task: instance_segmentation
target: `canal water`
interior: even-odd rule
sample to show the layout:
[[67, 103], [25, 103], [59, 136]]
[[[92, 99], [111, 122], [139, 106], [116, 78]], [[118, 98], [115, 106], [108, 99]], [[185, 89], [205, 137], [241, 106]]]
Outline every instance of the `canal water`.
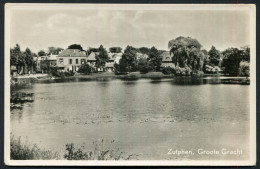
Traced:
[[[94, 149], [94, 143], [103, 140], [108, 143], [114, 140], [113, 146], [128, 154], [138, 155], [133, 159], [148, 160], [180, 159], [207, 160], [221, 159], [226, 160], [245, 160], [249, 158], [249, 85], [227, 84], [219, 84], [220, 79], [204, 79], [177, 78], [173, 79], [145, 79], [131, 80], [109, 79], [85, 80], [75, 79], [67, 81], [61, 80], [44, 81], [25, 86], [12, 91], [13, 96], [18, 97], [11, 107], [11, 131], [14, 136], [22, 138], [32, 144], [36, 143], [41, 148], [47, 150], [64, 151], [66, 143], [73, 143], [79, 147], [83, 145], [88, 149]], [[237, 155], [218, 154], [206, 155], [197, 153], [200, 149], [211, 151], [219, 151], [223, 149], [232, 150], [242, 150], [243, 154]], [[194, 154], [169, 154], [169, 149], [181, 151], [192, 151]], [[19, 97], [24, 97], [26, 101], [19, 101]]]

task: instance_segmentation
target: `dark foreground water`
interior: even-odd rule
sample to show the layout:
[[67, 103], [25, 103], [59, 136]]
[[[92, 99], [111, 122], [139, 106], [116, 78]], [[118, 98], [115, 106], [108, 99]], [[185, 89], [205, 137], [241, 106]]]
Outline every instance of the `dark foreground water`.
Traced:
[[[67, 82], [63, 81], [45, 81], [17, 89], [12, 94], [16, 99], [11, 107], [11, 132], [18, 137], [26, 138], [32, 143], [37, 143], [41, 148], [59, 151], [63, 151], [66, 143], [73, 143], [93, 149], [93, 141], [104, 139], [106, 141], [116, 140], [115, 146], [126, 153], [139, 155], [137, 159], [159, 160], [164, 159], [201, 159], [210, 160], [214, 159], [245, 160], [249, 158], [249, 90], [249, 85], [235, 85], [213, 84], [221, 79], [203, 79], [178, 78], [159, 80], [144, 79], [134, 80], [115, 80], [103, 79], [92, 81], [71, 80]], [[238, 155], [216, 154], [208, 155], [198, 154], [198, 149], [214, 151], [229, 150], [242, 150], [242, 154]], [[192, 151], [193, 154], [168, 154], [169, 149], [181, 151]], [[23, 96], [24, 100], [18, 98]]]

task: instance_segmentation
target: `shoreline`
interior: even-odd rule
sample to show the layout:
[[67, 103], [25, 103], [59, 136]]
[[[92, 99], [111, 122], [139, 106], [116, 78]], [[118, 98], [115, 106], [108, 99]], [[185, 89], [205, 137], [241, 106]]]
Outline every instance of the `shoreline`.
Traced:
[[28, 84], [42, 81], [47, 80], [71, 80], [75, 79], [86, 80], [90, 80], [111, 79], [133, 80], [142, 79], [167, 79], [184, 78], [197, 79], [208, 80], [216, 78], [218, 78], [223, 81], [222, 82], [221, 84], [234, 84], [249, 85], [250, 83], [250, 77], [240, 77], [242, 76], [235, 77], [227, 76], [220, 74], [208, 74], [189, 76], [176, 76], [172, 74], [168, 74], [168, 75], [164, 74], [161, 72], [151, 72], [144, 74], [139, 73], [141, 72], [132, 72], [128, 74], [124, 75], [117, 75], [113, 73], [115, 72], [103, 72], [99, 73], [83, 74], [78, 74], [78, 73], [73, 76], [63, 77], [64, 78], [49, 76], [51, 75], [45, 74], [27, 75], [14, 77], [10, 77], [11, 86], [18, 85]]

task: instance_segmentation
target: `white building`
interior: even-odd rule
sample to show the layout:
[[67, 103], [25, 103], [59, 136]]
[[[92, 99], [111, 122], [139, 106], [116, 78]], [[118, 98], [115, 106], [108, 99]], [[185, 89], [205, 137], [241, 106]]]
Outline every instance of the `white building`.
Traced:
[[83, 64], [87, 62], [87, 56], [85, 52], [78, 49], [66, 49], [58, 54], [57, 59], [57, 66], [60, 70], [67, 71], [71, 71], [75, 72], [78, 71], [79, 67]]

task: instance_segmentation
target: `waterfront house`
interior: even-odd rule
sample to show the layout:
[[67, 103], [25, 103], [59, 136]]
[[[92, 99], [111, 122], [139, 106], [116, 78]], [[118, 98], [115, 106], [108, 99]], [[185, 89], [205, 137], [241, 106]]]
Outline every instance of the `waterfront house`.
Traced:
[[161, 55], [160, 55], [162, 59], [161, 69], [162, 68], [168, 67], [175, 68], [175, 65], [172, 60], [173, 54], [169, 54], [171, 53], [168, 51], [163, 52]]
[[96, 52], [91, 52], [87, 57], [87, 62], [91, 67], [95, 67], [97, 59], [96, 60], [96, 56], [100, 53]]
[[46, 63], [47, 56], [36, 56], [38, 57], [33, 57], [34, 63], [35, 61], [36, 68], [35, 72], [38, 73], [43, 73], [42, 66], [42, 65]]
[[114, 63], [120, 64], [119, 63], [119, 62], [122, 57], [123, 53], [116, 53], [113, 55], [114, 59]]
[[78, 49], [65, 49], [57, 55], [57, 59], [56, 64], [59, 70], [64, 71], [70, 71], [74, 72], [78, 71], [79, 67], [87, 61], [87, 56], [85, 52]]
[[47, 64], [51, 67], [56, 67], [57, 63], [57, 58], [58, 54], [52, 53], [48, 53], [48, 54], [46, 58]]
[[112, 72], [114, 71], [114, 67], [115, 63], [119, 64], [119, 62], [122, 57], [123, 53], [109, 53], [111, 52], [108, 53], [109, 59], [106, 63], [105, 67], [106, 71]]
[[147, 54], [143, 54], [138, 52], [139, 53], [136, 53], [137, 60], [138, 60], [142, 58], [147, 59], [148, 57], [148, 55]]
[[104, 70], [103, 68], [96, 68], [96, 63], [97, 61], [96, 56], [100, 55], [99, 54], [98, 52], [92, 52], [88, 55], [87, 59], [87, 63], [94, 69], [91, 71], [107, 71], [111, 72], [114, 71], [114, 65], [115, 63], [119, 64], [119, 62], [122, 57], [122, 53], [112, 53], [108, 52], [108, 54], [109, 60], [106, 62]]
[[110, 53], [109, 51], [108, 55], [109, 59], [106, 63], [105, 66], [105, 71], [112, 72], [114, 71], [115, 57], [114, 58], [115, 54], [114, 53]]
[[93, 72], [97, 71], [96, 67], [96, 63], [97, 61], [96, 56], [100, 53], [96, 52], [91, 52], [87, 57], [87, 64], [89, 64], [92, 70], [92, 72]]

